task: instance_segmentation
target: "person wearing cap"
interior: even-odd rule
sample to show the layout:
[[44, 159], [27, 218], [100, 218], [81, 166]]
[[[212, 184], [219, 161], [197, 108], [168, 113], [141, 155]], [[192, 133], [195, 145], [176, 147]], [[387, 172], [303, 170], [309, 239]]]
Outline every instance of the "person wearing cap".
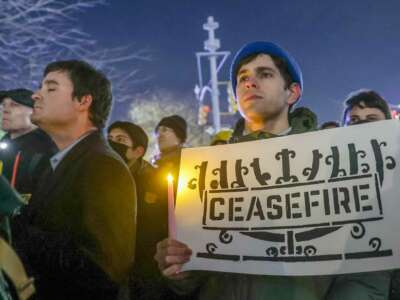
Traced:
[[[2, 120], [1, 125], [6, 134], [0, 141], [0, 160], [3, 167], [3, 174], [8, 180], [12, 182], [17, 191], [23, 194], [28, 200], [36, 186], [38, 178], [44, 167], [44, 158], [52, 154], [55, 149], [55, 145], [47, 134], [38, 128], [31, 122], [30, 118], [33, 108], [32, 91], [25, 89], [14, 89], [16, 90], [0, 91], [0, 103], [2, 107]], [[14, 179], [12, 179], [14, 173]]]
[[159, 152], [151, 161], [155, 167], [155, 172], [153, 177], [149, 182], [148, 186], [150, 191], [157, 196], [157, 209], [153, 211], [153, 215], [152, 220], [158, 220], [154, 224], [150, 224], [152, 236], [156, 238], [152, 243], [148, 249], [147, 255], [151, 255], [151, 259], [154, 264], [151, 269], [151, 272], [147, 271], [145, 272], [152, 274], [154, 287], [153, 294], [148, 294], [142, 299], [177, 299], [175, 295], [165, 286], [165, 281], [161, 276], [153, 257], [156, 252], [156, 248], [157, 242], [167, 237], [168, 232], [167, 179], [168, 174], [172, 174], [174, 187], [176, 193], [179, 171], [181, 150], [187, 138], [187, 123], [180, 115], [170, 115], [161, 119], [156, 126], [154, 132], [156, 137], [157, 145]]
[[168, 172], [174, 177], [175, 187], [176, 190], [176, 183], [179, 172], [180, 158], [181, 150], [187, 138], [187, 123], [180, 115], [173, 115], [162, 118], [155, 128], [155, 132], [157, 140], [157, 145], [160, 153], [153, 159], [153, 163], [159, 171], [156, 172], [162, 176], [160, 177], [166, 178]]
[[38, 299], [44, 300], [51, 299], [117, 299], [120, 286], [125, 284], [133, 266], [136, 225], [136, 195], [135, 184], [127, 166], [108, 144], [102, 133], [112, 105], [111, 83], [105, 75], [84, 61], [74, 60], [52, 62], [46, 66], [40, 88], [33, 94], [34, 108], [30, 120], [49, 135], [55, 143], [58, 151], [50, 159], [30, 202], [12, 222], [12, 231], [15, 248], [35, 280]]
[[[34, 293], [33, 280], [26, 277], [25, 269], [20, 259], [11, 247], [12, 237], [10, 226], [10, 219], [17, 214], [20, 206], [26, 204], [16, 190], [22, 193], [25, 200], [29, 200], [37, 184], [37, 180], [45, 165], [45, 157], [52, 153], [54, 145], [50, 138], [42, 131], [30, 122], [33, 104], [32, 96], [33, 92], [26, 89], [14, 89], [16, 90], [0, 91], [0, 105], [2, 109], [2, 115], [1, 128], [7, 133], [0, 141], [0, 197], [1, 201], [0, 210], [0, 250], [3, 259], [0, 263], [1, 267], [0, 274], [0, 299], [18, 299], [22, 296], [26, 297]], [[26, 287], [21, 288], [21, 282]], [[16, 289], [17, 294], [13, 293]], [[10, 186], [10, 180], [13, 186]], [[7, 275], [7, 281], [4, 276]]]
[[14, 90], [4, 91], [0, 91], [0, 101], [2, 104], [3, 109], [2, 124], [2, 129], [8, 133], [11, 138], [15, 138], [19, 136], [23, 135], [31, 131], [37, 127], [30, 122], [30, 116], [32, 113], [33, 103], [32, 96], [33, 92], [29, 90], [25, 89], [16, 89]]
[[[242, 117], [236, 125], [229, 143], [236, 143], [261, 139], [271, 138], [317, 130], [317, 119], [314, 113], [305, 108], [298, 108], [292, 111], [293, 106], [299, 101], [303, 90], [303, 81], [301, 69], [292, 56], [285, 50], [276, 44], [269, 42], [258, 41], [247, 44], [239, 50], [235, 56], [231, 65], [230, 74], [233, 90]], [[376, 290], [374, 284], [364, 290], [360, 291], [358, 278], [352, 280], [351, 275], [345, 280], [339, 279], [337, 286], [333, 280], [334, 276], [268, 276], [231, 273], [207, 272], [181, 272], [182, 265], [190, 260], [192, 253], [191, 249], [182, 242], [168, 238], [158, 243], [155, 258], [163, 275], [169, 279], [170, 287], [182, 294], [198, 293], [198, 299], [229, 299], [258, 300], [265, 299], [278, 300], [356, 299], [368, 299], [380, 294], [381, 290]]]

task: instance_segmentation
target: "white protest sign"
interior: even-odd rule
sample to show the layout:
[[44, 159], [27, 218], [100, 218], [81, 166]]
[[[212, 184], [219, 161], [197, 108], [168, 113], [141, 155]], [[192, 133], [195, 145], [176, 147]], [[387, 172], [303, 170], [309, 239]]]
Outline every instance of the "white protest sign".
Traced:
[[258, 274], [283, 275], [315, 275], [349, 273], [389, 269], [400, 267], [400, 170], [400, 122], [391, 120], [341, 128], [229, 145], [185, 149], [182, 153], [176, 208], [177, 239], [187, 244], [194, 251], [190, 262], [184, 265], [184, 270], [206, 270]]

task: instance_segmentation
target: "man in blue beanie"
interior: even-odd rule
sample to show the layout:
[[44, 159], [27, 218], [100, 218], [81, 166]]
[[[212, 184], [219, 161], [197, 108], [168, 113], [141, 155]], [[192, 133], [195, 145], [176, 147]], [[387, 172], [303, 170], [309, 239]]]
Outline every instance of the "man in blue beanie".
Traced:
[[[242, 117], [236, 125], [230, 142], [233, 143], [270, 138], [316, 130], [317, 122], [316, 115], [306, 108], [298, 108], [292, 111], [292, 108], [301, 97], [303, 86], [303, 81], [300, 67], [289, 53], [274, 43], [258, 41], [250, 43], [241, 48], [233, 59], [230, 73], [233, 90]], [[204, 272], [181, 272], [181, 266], [189, 260], [192, 253], [191, 249], [181, 242], [171, 239], [166, 239], [158, 244], [156, 259], [163, 275], [169, 279], [171, 287], [178, 293], [187, 294], [197, 290], [199, 299], [244, 299], [248, 300], [269, 299], [286, 300], [353, 299], [357, 297], [361, 299], [369, 298], [370, 294], [379, 295], [380, 291], [376, 290], [354, 293], [351, 289], [358, 289], [357, 284], [348, 285], [351, 281], [351, 275], [347, 281], [339, 280], [337, 288], [332, 276], [266, 276], [230, 273]]]
[[230, 77], [234, 94], [238, 102], [238, 106], [242, 117], [236, 125], [231, 141], [236, 142], [289, 134], [300, 133], [316, 129], [317, 120], [315, 114], [305, 108], [298, 108], [289, 114], [296, 102], [300, 100], [303, 89], [303, 81], [301, 69], [293, 57], [286, 51], [274, 43], [259, 41], [248, 44], [241, 48], [233, 59], [230, 71]]

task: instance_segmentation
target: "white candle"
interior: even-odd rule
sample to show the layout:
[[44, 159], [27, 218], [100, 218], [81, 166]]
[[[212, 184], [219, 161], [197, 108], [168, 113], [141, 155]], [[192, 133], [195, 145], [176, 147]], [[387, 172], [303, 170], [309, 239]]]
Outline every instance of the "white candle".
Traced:
[[168, 174], [167, 180], [168, 182], [168, 223], [169, 237], [175, 239], [176, 237], [176, 232], [175, 215], [174, 208], [175, 210], [175, 205], [174, 201], [175, 201], [174, 195], [174, 191], [173, 178], [171, 174]]

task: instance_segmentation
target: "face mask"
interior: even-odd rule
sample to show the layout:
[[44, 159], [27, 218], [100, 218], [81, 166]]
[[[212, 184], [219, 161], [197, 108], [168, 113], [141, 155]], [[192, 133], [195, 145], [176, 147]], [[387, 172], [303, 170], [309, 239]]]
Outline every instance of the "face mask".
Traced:
[[129, 148], [130, 147], [124, 144], [114, 142], [110, 140], [108, 140], [108, 142], [112, 149], [126, 162], [128, 162], [128, 160], [126, 155], [127, 151]]
[[364, 120], [359, 120], [350, 124], [349, 125], [349, 126], [362, 124], [372, 122], [374, 121], [366, 120], [366, 119]]

